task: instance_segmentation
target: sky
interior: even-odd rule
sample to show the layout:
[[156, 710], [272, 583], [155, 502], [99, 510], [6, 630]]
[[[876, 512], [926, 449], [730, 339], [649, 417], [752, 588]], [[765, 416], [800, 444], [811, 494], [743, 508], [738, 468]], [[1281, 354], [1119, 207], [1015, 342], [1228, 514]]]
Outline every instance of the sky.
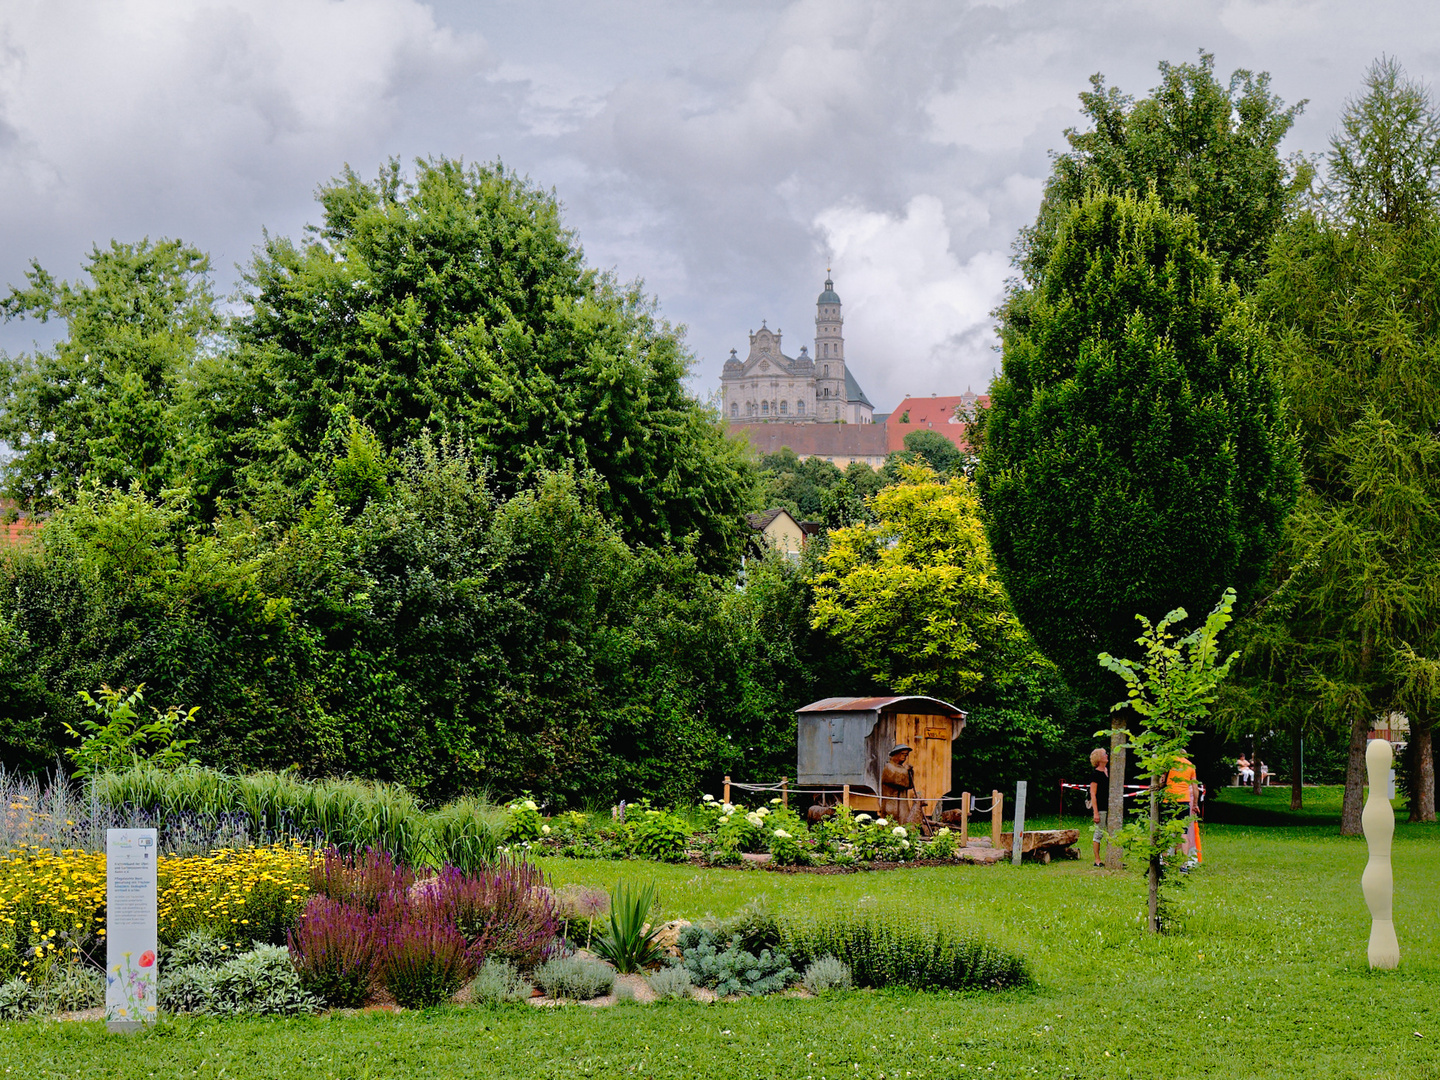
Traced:
[[[702, 399], [716, 393], [723, 359], [766, 319], [791, 355], [813, 340], [814, 304], [829, 266], [844, 304], [847, 362], [881, 413], [905, 396], [983, 391], [998, 364], [991, 312], [1003, 294], [1015, 232], [1034, 218], [1052, 152], [1062, 147], [1092, 73], [1138, 97], [1158, 83], [1157, 64], [1214, 52], [1221, 77], [1238, 67], [1271, 72], [1273, 90], [1287, 102], [1309, 99], [1284, 152], [1322, 153], [1368, 65], [1381, 54], [1396, 56], [1412, 76], [1432, 85], [1440, 68], [1440, 5], [1414, 0], [1156, 0], [793, 0], [514, 0], [101, 0], [6, 0], [0, 7], [0, 285], [19, 284], [32, 258], [59, 276], [75, 277], [93, 243], [178, 236], [211, 252], [219, 291], [229, 296], [263, 231], [294, 236], [318, 217], [315, 186], [347, 165], [371, 177], [389, 157], [444, 156], [503, 163], [556, 192], [591, 264], [643, 282], [671, 323], [684, 324], [695, 361], [690, 386]], [[56, 327], [13, 322], [0, 327], [0, 347], [13, 353], [52, 341]]]

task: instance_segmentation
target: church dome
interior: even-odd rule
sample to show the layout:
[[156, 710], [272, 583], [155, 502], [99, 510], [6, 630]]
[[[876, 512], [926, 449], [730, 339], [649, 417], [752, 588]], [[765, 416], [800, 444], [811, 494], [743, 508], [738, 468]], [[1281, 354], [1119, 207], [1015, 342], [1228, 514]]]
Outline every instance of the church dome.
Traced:
[[833, 291], [833, 281], [827, 276], [824, 286], [824, 291], [818, 296], [817, 305], [830, 304], [840, 305], [841, 301], [837, 294]]
[[732, 348], [729, 358], [725, 361], [724, 368], [727, 371], [743, 369], [743, 364], [738, 358], [736, 350]]

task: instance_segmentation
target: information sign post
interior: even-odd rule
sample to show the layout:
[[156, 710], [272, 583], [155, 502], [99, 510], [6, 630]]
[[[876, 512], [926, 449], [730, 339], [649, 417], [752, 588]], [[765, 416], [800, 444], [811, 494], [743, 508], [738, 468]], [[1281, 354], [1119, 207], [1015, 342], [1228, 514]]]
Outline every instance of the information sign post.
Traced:
[[107, 829], [107, 957], [106, 1024], [109, 1031], [135, 1031], [157, 1019], [157, 837], [155, 829]]

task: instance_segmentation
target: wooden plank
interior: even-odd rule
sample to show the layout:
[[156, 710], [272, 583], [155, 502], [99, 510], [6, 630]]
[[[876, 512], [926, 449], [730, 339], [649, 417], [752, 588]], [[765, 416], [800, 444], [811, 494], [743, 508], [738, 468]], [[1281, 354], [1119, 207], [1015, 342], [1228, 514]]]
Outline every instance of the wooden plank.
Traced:
[[1000, 791], [992, 791], [992, 847], [999, 849], [1001, 830], [1003, 819], [1003, 797]]
[[971, 797], [970, 793], [964, 791], [961, 798], [961, 833], [960, 848], [967, 847], [969, 842], [969, 821]]

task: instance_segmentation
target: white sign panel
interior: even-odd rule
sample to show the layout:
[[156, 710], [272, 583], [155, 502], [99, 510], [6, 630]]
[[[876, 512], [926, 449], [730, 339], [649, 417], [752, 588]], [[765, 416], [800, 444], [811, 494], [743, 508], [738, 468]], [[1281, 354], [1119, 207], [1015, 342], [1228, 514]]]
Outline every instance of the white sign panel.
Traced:
[[107, 975], [106, 1024], [111, 1031], [134, 1030], [157, 1018], [157, 838], [155, 829], [107, 829]]

